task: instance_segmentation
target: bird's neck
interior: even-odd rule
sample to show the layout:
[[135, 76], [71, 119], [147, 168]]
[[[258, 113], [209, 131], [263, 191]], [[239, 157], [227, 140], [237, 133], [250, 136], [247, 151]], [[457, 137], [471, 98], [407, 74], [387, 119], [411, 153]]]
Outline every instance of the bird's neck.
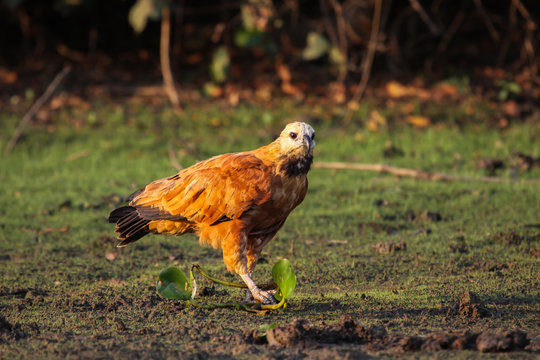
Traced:
[[276, 168], [276, 171], [290, 177], [295, 176], [305, 176], [310, 169], [314, 157], [310, 154], [305, 156], [291, 155], [282, 153], [280, 144], [276, 141], [275, 141], [252, 152], [265, 163], [265, 164]]

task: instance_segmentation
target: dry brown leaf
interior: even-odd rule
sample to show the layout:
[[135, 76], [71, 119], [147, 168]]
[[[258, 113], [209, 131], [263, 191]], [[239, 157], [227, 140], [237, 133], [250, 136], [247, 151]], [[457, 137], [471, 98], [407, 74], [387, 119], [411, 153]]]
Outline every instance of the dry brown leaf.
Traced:
[[387, 122], [385, 117], [384, 117], [376, 110], [372, 110], [369, 117], [366, 127], [371, 131], [377, 131], [381, 128], [386, 126]]
[[423, 116], [410, 115], [406, 117], [406, 122], [418, 128], [423, 128], [429, 126], [431, 123], [430, 119], [424, 116]]
[[386, 84], [386, 91], [389, 97], [398, 98], [410, 95], [409, 89], [401, 84], [395, 81], [391, 81]]
[[422, 88], [414, 86], [407, 86], [403, 85], [396, 81], [391, 81], [386, 84], [385, 89], [388, 96], [392, 98], [411, 97], [416, 97], [420, 98], [425, 99], [430, 97], [430, 92]]
[[443, 96], [454, 97], [458, 95], [459, 91], [457, 87], [457, 86], [446, 83], [440, 83], [438, 84], [437, 84], [434, 90], [438, 92]]
[[520, 113], [520, 109], [518, 104], [514, 100], [510, 100], [503, 103], [503, 110], [505, 114], [511, 117], [515, 117], [519, 116]]
[[67, 232], [69, 229], [69, 227], [65, 226], [67, 227], [57, 228], [46, 227], [42, 230], [45, 232], [62, 232], [60, 233]]
[[334, 102], [338, 104], [343, 104], [346, 100], [346, 88], [343, 83], [338, 82], [334, 82], [329, 84], [328, 91], [329, 95]]

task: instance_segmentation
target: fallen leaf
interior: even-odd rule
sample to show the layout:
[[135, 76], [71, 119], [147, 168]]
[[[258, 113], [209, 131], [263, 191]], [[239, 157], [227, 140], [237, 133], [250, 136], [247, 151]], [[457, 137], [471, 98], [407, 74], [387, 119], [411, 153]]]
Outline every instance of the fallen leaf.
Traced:
[[387, 123], [386, 118], [381, 115], [377, 110], [372, 110], [369, 117], [368, 121], [366, 125], [369, 130], [374, 132], [379, 130], [380, 128], [385, 127]]
[[396, 81], [391, 81], [386, 84], [385, 89], [388, 96], [392, 98], [411, 97], [416, 97], [420, 98], [425, 99], [429, 98], [431, 96], [431, 92], [417, 86], [407, 86], [403, 85]]
[[391, 81], [386, 84], [386, 91], [389, 96], [394, 98], [398, 98], [410, 95], [409, 89], [401, 84], [395, 81]]
[[418, 128], [423, 128], [429, 126], [431, 123], [430, 119], [424, 116], [423, 116], [410, 115], [406, 117], [406, 122]]
[[65, 226], [67, 227], [57, 228], [46, 227], [42, 230], [45, 232], [61, 232], [59, 233], [67, 232], [69, 229], [69, 227]]
[[512, 100], [510, 100], [503, 103], [503, 110], [505, 114], [511, 117], [515, 117], [519, 116], [520, 112], [520, 110], [519, 106], [516, 101]]

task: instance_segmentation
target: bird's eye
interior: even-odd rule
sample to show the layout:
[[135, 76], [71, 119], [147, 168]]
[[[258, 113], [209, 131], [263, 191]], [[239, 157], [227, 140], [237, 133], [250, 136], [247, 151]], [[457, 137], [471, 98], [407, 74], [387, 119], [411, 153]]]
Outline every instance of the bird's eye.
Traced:
[[315, 138], [315, 133], [313, 133], [311, 137], [311, 140], [314, 140]]
[[289, 135], [292, 139], [296, 139], [297, 137], [297, 133], [293, 132], [292, 131]]

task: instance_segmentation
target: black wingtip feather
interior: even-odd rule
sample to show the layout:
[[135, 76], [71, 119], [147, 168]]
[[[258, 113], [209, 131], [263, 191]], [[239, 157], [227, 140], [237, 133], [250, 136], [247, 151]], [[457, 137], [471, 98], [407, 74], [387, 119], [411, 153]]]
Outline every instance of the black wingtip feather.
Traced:
[[115, 223], [116, 227], [115, 232], [119, 234], [119, 238], [123, 240], [116, 246], [122, 247], [134, 242], [149, 233], [148, 224], [150, 220], [143, 219], [138, 213], [136, 208], [131, 206], [124, 206], [112, 211], [108, 218], [109, 223]]

